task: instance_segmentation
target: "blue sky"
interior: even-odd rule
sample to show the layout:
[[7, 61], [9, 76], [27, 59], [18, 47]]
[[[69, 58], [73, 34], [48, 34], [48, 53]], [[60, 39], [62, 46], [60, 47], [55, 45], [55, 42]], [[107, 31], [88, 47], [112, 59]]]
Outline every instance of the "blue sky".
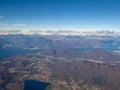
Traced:
[[17, 30], [21, 29], [28, 30], [120, 30], [120, 0], [0, 0], [0, 30], [4, 29], [5, 30]]

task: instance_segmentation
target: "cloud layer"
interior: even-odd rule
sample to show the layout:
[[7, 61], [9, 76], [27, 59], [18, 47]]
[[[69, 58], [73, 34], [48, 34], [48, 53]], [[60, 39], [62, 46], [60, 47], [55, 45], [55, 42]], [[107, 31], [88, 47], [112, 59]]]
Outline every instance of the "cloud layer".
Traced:
[[0, 19], [4, 17], [2, 16], [0, 16]]

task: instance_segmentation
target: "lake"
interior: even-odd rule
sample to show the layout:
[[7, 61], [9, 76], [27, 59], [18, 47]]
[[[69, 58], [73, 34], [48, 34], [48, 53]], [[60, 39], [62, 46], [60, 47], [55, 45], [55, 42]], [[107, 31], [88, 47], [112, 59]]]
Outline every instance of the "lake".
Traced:
[[32, 53], [36, 53], [41, 51], [42, 50], [34, 49], [36, 50], [32, 49], [34, 50], [25, 49], [17, 47], [13, 47], [5, 49], [0, 49], [0, 59], [6, 58], [12, 56], [19, 55], [19, 54]]
[[[38, 49], [28, 50], [30, 49], [25, 49], [18, 47], [13, 47], [5, 49], [0, 49], [0, 59], [3, 59], [8, 57], [22, 54], [29, 53], [36, 53], [41, 51], [43, 50]], [[90, 47], [86, 48], [77, 48], [78, 50], [83, 51], [96, 50], [119, 50], [117, 47], [113, 46], [110, 45], [109, 47], [105, 48], [88, 48]]]
[[26, 80], [25, 82], [24, 80], [25, 87], [24, 85], [24, 90], [45, 90], [48, 85], [51, 85], [49, 83], [36, 81], [34, 80]]

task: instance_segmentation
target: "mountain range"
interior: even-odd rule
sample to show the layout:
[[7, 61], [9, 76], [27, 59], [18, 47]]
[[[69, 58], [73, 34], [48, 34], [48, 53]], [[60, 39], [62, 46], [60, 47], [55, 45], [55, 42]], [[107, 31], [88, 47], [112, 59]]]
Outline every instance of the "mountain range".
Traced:
[[38, 35], [73, 35], [77, 36], [82, 35], [120, 35], [120, 32], [118, 31], [104, 30], [94, 30], [88, 31], [86, 30], [72, 31], [67, 30], [69, 31], [60, 31], [62, 30], [55, 31], [49, 30], [49, 31], [35, 30], [0, 30], [0, 35], [14, 34], [18, 34], [31, 35], [37, 34]]

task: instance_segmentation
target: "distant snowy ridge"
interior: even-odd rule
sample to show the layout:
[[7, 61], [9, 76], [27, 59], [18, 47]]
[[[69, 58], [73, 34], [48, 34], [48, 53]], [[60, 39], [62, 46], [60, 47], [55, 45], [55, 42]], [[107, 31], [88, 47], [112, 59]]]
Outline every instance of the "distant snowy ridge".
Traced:
[[45, 31], [35, 30], [31, 31], [27, 30], [1, 30], [0, 33], [0, 35], [17, 34], [30, 35], [73, 35], [77, 36], [84, 35], [101, 35], [99, 36], [104, 35], [120, 35], [120, 32], [119, 31], [115, 31], [103, 30], [98, 30], [84, 31]]

